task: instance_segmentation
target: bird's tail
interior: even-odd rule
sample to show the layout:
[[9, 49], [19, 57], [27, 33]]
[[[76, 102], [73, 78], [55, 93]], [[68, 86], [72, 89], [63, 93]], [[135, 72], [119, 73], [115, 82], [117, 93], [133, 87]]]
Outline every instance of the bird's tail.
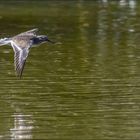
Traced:
[[0, 46], [5, 45], [10, 43], [11, 39], [9, 38], [2, 38], [4, 39], [0, 39]]

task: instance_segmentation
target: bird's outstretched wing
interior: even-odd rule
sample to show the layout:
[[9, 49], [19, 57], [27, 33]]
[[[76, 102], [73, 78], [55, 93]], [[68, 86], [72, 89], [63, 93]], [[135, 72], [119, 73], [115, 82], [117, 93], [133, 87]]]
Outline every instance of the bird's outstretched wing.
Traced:
[[25, 32], [18, 34], [17, 36], [27, 35], [31, 35], [36, 36], [36, 34], [38, 30], [38, 28], [34, 28], [36, 29], [29, 30]]
[[28, 56], [29, 50], [29, 48], [20, 49], [20, 48], [13, 43], [12, 42], [12, 46], [15, 54], [14, 56], [14, 60], [16, 75], [20, 78], [21, 78], [23, 70], [24, 70], [25, 63]]

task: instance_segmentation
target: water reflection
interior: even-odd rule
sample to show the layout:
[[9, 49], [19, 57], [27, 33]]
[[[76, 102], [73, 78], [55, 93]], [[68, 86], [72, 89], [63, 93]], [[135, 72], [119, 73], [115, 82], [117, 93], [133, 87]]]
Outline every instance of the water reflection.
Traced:
[[29, 119], [31, 119], [31, 115], [25, 115], [16, 113], [13, 115], [12, 116], [14, 119], [14, 127], [10, 129], [11, 136], [11, 140], [20, 140], [24, 139], [23, 140], [27, 139], [31, 139], [32, 137], [33, 121]]

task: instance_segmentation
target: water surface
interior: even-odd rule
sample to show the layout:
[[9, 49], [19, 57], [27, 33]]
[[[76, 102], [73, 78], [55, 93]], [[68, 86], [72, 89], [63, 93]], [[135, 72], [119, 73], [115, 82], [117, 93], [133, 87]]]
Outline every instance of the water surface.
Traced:
[[13, 63], [13, 50], [8, 46], [1, 46], [0, 49], [0, 139], [19, 140], [24, 139], [67, 140], [86, 140], [90, 139], [101, 140], [108, 139], [106, 140], [139, 139], [140, 135], [140, 93], [140, 76], [139, 72], [140, 64], [139, 37], [140, 21], [139, 19], [140, 5], [139, 1], [133, 0], [109, 1], [105, 0], [91, 1], [85, 1], [71, 1], [67, 2], [63, 1], [26, 1], [18, 2], [14, 1], [4, 2], [0, 2], [0, 38], [15, 35], [19, 33], [36, 27], [40, 29], [40, 34], [47, 34], [49, 38], [57, 42], [56, 44], [42, 44], [40, 47], [32, 48], [29, 55], [25, 68], [22, 80], [16, 79]]

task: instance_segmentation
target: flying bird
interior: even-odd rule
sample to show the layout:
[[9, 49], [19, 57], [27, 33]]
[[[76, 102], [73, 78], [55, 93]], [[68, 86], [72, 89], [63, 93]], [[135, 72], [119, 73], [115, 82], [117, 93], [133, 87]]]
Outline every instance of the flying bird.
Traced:
[[14, 51], [14, 61], [15, 69], [17, 77], [21, 78], [22, 76], [23, 71], [24, 69], [25, 63], [29, 53], [29, 51], [32, 46], [39, 45], [39, 44], [47, 42], [47, 41], [53, 43], [51, 40], [50, 41], [46, 35], [37, 35], [37, 33], [38, 29], [36, 28], [31, 30], [30, 30], [19, 34], [15, 36], [8, 38], [6, 38], [0, 39], [0, 46], [4, 45], [8, 45], [12, 46], [12, 47]]

